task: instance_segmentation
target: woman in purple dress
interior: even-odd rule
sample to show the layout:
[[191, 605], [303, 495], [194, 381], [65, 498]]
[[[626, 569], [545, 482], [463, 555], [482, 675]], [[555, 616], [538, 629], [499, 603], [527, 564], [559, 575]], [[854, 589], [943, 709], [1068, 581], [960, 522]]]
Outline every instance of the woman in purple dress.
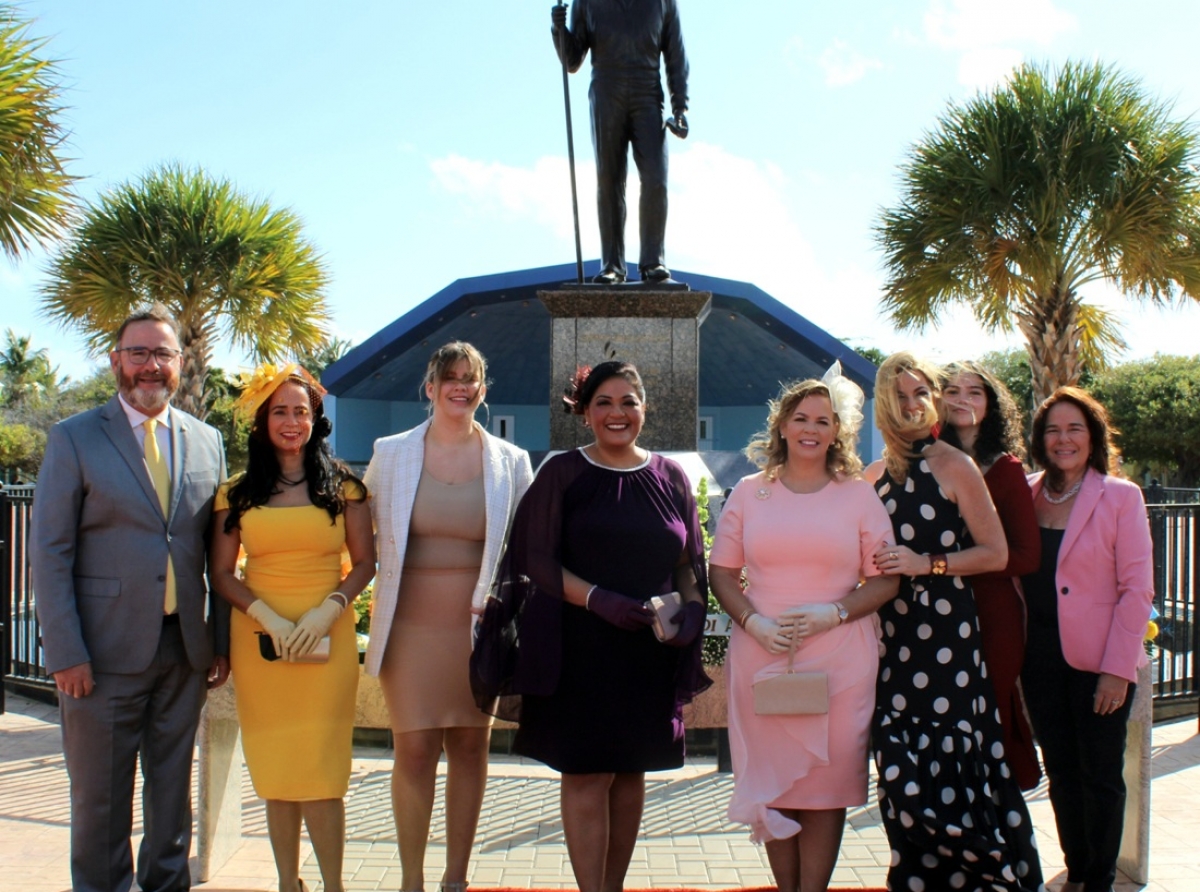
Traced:
[[[498, 585], [486, 608], [472, 662], [473, 683], [480, 706], [520, 723], [513, 750], [562, 772], [561, 808], [568, 851], [580, 892], [621, 889], [636, 840], [644, 801], [644, 772], [681, 767], [684, 753], [681, 705], [709, 685], [699, 661], [707, 588], [700, 528], [688, 478], [676, 463], [636, 445], [645, 418], [645, 391], [637, 370], [628, 362], [610, 361], [578, 374], [566, 397], [569, 410], [581, 416], [596, 438], [588, 446], [547, 459], [518, 507]], [[664, 616], [665, 642], [655, 635], [650, 597], [678, 592], [683, 605]]]

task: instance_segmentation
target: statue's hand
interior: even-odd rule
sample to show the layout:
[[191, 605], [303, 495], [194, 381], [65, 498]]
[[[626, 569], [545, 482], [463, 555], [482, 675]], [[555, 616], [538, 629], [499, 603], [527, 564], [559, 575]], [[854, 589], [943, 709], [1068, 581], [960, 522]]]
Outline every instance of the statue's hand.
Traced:
[[561, 30], [566, 27], [568, 10], [566, 5], [561, 3], [552, 7], [552, 22], [555, 28]]
[[681, 139], [686, 139], [689, 129], [686, 115], [681, 112], [665, 120], [667, 128], [677, 137]]

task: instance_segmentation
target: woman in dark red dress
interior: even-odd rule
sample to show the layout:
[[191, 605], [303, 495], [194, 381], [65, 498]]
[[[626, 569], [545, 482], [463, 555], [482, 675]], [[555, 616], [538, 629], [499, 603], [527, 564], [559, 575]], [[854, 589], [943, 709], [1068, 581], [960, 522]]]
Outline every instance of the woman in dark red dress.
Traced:
[[1002, 571], [970, 577], [977, 607], [984, 661], [997, 695], [1006, 759], [1022, 790], [1034, 789], [1040, 778], [1040, 770], [1018, 682], [1024, 658], [1026, 637], [1026, 610], [1015, 578], [1034, 571], [1039, 565], [1041, 547], [1037, 521], [1022, 459], [1024, 455], [1019, 414], [1011, 395], [1003, 384], [982, 366], [972, 362], [956, 362], [946, 366], [943, 388], [943, 431], [940, 438], [970, 455], [979, 466], [1004, 529], [1008, 547], [1008, 564]]
[[[702, 537], [689, 481], [679, 465], [636, 444], [645, 418], [645, 392], [638, 371], [628, 362], [609, 361], [576, 375], [567, 403], [595, 436], [592, 444], [548, 458], [519, 504], [495, 591], [487, 603], [470, 665], [477, 704], [501, 717], [520, 722], [512, 750], [561, 771], [562, 826], [580, 892], [621, 889], [636, 840], [644, 803], [645, 772], [680, 767], [684, 756], [681, 705], [710, 684], [700, 665], [700, 648], [707, 590]], [[649, 598], [679, 592], [683, 605], [663, 618], [665, 642], [653, 632]]]

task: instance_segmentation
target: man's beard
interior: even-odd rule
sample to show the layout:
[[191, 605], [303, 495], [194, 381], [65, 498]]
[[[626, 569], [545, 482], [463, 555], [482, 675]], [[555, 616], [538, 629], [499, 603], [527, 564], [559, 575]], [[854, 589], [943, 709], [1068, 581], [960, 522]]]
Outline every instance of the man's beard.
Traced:
[[151, 391], [139, 387], [137, 383], [137, 375], [130, 379], [123, 378], [121, 382], [121, 393], [130, 406], [149, 416], [157, 415], [165, 408], [174, 392], [174, 388], [169, 387], [166, 380], [159, 382], [160, 386], [156, 389]]

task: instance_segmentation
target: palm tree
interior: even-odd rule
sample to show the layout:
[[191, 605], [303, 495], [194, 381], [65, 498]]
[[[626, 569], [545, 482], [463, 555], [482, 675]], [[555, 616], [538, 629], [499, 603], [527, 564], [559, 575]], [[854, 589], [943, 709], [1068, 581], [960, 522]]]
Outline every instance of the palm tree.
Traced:
[[265, 201], [242, 196], [228, 181], [213, 179], [203, 172], [166, 165], [112, 191], [87, 210], [72, 239], [51, 262], [42, 300], [42, 311], [60, 324], [79, 328], [97, 353], [109, 349], [120, 322], [142, 305], [160, 301], [177, 316], [182, 356], [181, 385], [173, 403], [202, 419], [207, 415], [206, 381], [214, 343], [223, 335], [261, 360], [275, 360], [292, 353], [316, 350], [326, 341], [324, 326], [329, 316], [323, 294], [328, 276], [314, 246], [302, 236], [301, 220], [291, 210], [272, 210]]
[[48, 244], [70, 224], [75, 199], [70, 188], [76, 179], [65, 172], [60, 154], [65, 134], [59, 123], [59, 91], [54, 64], [37, 56], [45, 42], [26, 37], [27, 23], [18, 19], [11, 5], [0, 4], [0, 251], [13, 260], [35, 244]]
[[314, 351], [305, 351], [298, 354], [296, 361], [315, 377], [319, 381], [324, 373], [325, 369], [345, 356], [354, 346], [351, 340], [335, 337], [331, 337], [326, 343]]
[[1112, 315], [1083, 299], [1084, 286], [1105, 279], [1131, 297], [1161, 305], [1183, 298], [1200, 299], [1200, 145], [1190, 124], [1172, 121], [1165, 106], [1149, 98], [1137, 82], [1102, 64], [1067, 63], [1057, 74], [1028, 64], [1015, 70], [1008, 83], [948, 109], [903, 164], [900, 206], [884, 211], [876, 230], [889, 274], [882, 303], [897, 327], [921, 330], [952, 304], [966, 304], [986, 330], [1010, 330], [1015, 324], [1025, 337], [1035, 397], [1039, 401], [1060, 385], [1078, 381], [1082, 361], [1102, 365], [1107, 354], [1124, 345]]
[[57, 390], [59, 384], [57, 368], [51, 367], [47, 348], [34, 350], [31, 345], [31, 335], [19, 336], [10, 328], [6, 333], [6, 344], [0, 355], [0, 403], [6, 408], [14, 408]]

